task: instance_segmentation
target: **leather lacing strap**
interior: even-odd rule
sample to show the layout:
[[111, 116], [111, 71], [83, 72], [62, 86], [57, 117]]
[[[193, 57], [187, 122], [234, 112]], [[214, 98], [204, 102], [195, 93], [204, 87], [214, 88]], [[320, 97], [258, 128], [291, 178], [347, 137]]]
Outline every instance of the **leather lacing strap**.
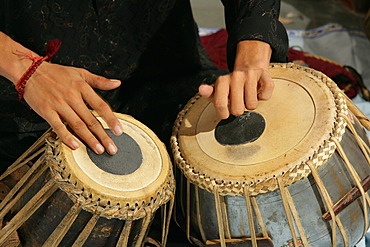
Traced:
[[[367, 145], [364, 140], [361, 139], [359, 140], [361, 144], [364, 148], [367, 154], [366, 155], [368, 158], [370, 154], [370, 149]], [[368, 141], [370, 142], [370, 138]]]
[[[152, 221], [154, 217], [154, 212], [149, 208], [144, 208], [146, 215], [146, 216], [143, 220], [143, 221], [139, 235], [135, 238], [135, 247], [141, 247], [147, 232]], [[120, 247], [122, 246], [118, 246], [116, 247]], [[123, 245], [122, 247], [124, 247]]]
[[168, 203], [169, 203], [169, 209], [167, 205], [168, 204], [164, 204], [164, 213], [162, 229], [162, 245], [164, 245], [167, 243], [169, 228], [174, 207], [175, 199], [174, 195], [176, 194], [174, 192], [171, 196], [171, 198]]
[[214, 190], [213, 192], [215, 200], [215, 205], [216, 209], [217, 219], [219, 231], [219, 235], [220, 239], [221, 247], [226, 247], [225, 234], [225, 229], [222, 214], [221, 206], [220, 197], [218, 189], [218, 186], [214, 186]]
[[[30, 161], [37, 157], [39, 157], [18, 182], [8, 193], [0, 204], [0, 218], [3, 218], [14, 206], [42, 174], [47, 170], [47, 166], [43, 165], [45, 160], [45, 154], [40, 154], [46, 149], [40, 148], [45, 144], [45, 140], [39, 139], [9, 167], [1, 177], [3, 179]], [[52, 195], [57, 188], [54, 183], [50, 182], [43, 186], [39, 192], [34, 195], [27, 203], [10, 221], [7, 225], [0, 230], [0, 246], [34, 213], [42, 204], [45, 201]], [[41, 150], [33, 152], [36, 148]], [[47, 132], [44, 136], [49, 134]]]
[[19, 227], [23, 225], [23, 223], [29, 219], [37, 210], [58, 188], [57, 184], [53, 180], [49, 180], [27, 203], [24, 206], [8, 223], [5, 227], [0, 230], [0, 245], [2, 245], [13, 232], [15, 232]]
[[349, 109], [356, 117], [365, 128], [370, 131], [370, 120], [352, 100], [342, 91], [340, 91], [341, 94], [344, 98]]
[[295, 206], [292, 198], [288, 189], [284, 185], [281, 177], [280, 177], [276, 179], [278, 183], [284, 209], [287, 217], [289, 227], [291, 231], [293, 239], [294, 245], [295, 246], [299, 246], [298, 238], [297, 237], [293, 223], [292, 214], [295, 221], [295, 226], [297, 227], [299, 234], [304, 246], [309, 246], [308, 240], [303, 227], [301, 223], [300, 218]]
[[[32, 160], [40, 154], [44, 152], [45, 152], [46, 147], [41, 147], [45, 145], [45, 139], [46, 137], [51, 135], [50, 131], [52, 130], [50, 129], [42, 135], [36, 142], [31, 145], [31, 147], [26, 150], [12, 165], [8, 167], [6, 171], [1, 175], [0, 176], [0, 181], [27, 163]], [[32, 151], [37, 150], [36, 153]]]
[[[361, 184], [361, 179], [349, 160], [338, 140], [336, 138], [332, 138], [337, 147], [337, 151], [343, 160], [354, 181], [360, 192], [363, 198], [362, 203], [363, 207], [364, 221], [364, 229], [362, 238], [363, 237], [364, 237], [366, 233], [369, 226], [368, 221], [368, 213], [367, 204], [370, 205], [370, 199], [368, 195], [364, 190], [363, 186]], [[346, 121], [347, 122], [347, 126], [353, 134], [365, 156], [369, 163], [370, 165], [369, 157], [363, 142], [359, 141], [361, 139], [354, 128], [348, 117], [344, 116], [342, 116]]]
[[204, 230], [201, 218], [200, 204], [199, 195], [199, 188], [196, 186], [194, 186], [195, 190], [195, 194], [196, 212], [198, 225], [201, 237], [204, 243], [205, 243], [207, 239], [206, 239]]
[[[206, 235], [203, 227], [202, 220], [202, 212], [200, 208], [199, 187], [196, 185], [192, 185], [190, 181], [186, 179], [185, 186], [185, 191], [186, 195], [185, 214], [185, 231], [186, 237], [190, 243], [196, 245], [196, 239], [191, 236], [191, 228], [192, 224], [191, 213], [192, 208], [191, 199], [195, 198], [195, 208], [196, 220], [198, 224], [198, 229], [201, 236], [203, 242], [206, 243], [207, 241]], [[218, 197], [214, 193], [216, 211], [216, 215], [218, 222], [219, 230], [220, 234], [222, 233], [223, 238], [226, 245], [224, 228], [224, 222], [225, 218], [224, 215], [224, 211], [222, 210], [221, 199], [217, 191]], [[192, 198], [191, 192], [194, 187], [194, 197]], [[215, 190], [217, 190], [217, 186], [215, 186]], [[184, 197], [180, 196], [180, 200]], [[182, 175], [181, 178], [185, 178]], [[178, 226], [180, 224], [177, 222]], [[220, 225], [222, 225], [221, 227], [220, 229]], [[222, 247], [222, 239], [221, 242]], [[227, 222], [227, 217], [226, 220]]]
[[367, 145], [358, 134], [353, 125], [347, 116], [342, 114], [339, 114], [339, 116], [343, 118], [346, 122], [347, 123], [347, 127], [351, 132], [354, 136], [357, 142], [365, 157], [369, 164], [370, 166], [370, 159], [369, 155], [370, 153], [370, 149]]
[[97, 211], [90, 219], [81, 232], [76, 240], [72, 246], [72, 247], [76, 247], [83, 246], [87, 239], [90, 235], [97, 222], [100, 217], [100, 215]]
[[252, 198], [251, 196], [251, 201], [259, 224], [262, 231], [263, 237], [265, 238], [269, 238], [269, 234], [268, 236], [267, 230], [263, 221], [262, 215], [259, 208], [256, 198], [253, 196]]
[[244, 196], [246, 201], [248, 217], [249, 226], [252, 243], [252, 246], [254, 247], [258, 247], [256, 238], [256, 234], [255, 230], [253, 217], [252, 210], [251, 201], [249, 192], [249, 188], [250, 187], [246, 186], [244, 188]]
[[191, 224], [190, 211], [191, 206], [190, 203], [190, 195], [191, 191], [190, 188], [190, 182], [188, 179], [186, 182], [186, 192], [187, 190], [186, 197], [186, 235], [189, 242], [191, 242], [190, 233], [190, 222]]
[[[265, 238], [269, 238], [266, 227], [265, 227], [259, 207], [255, 197], [252, 197], [249, 192], [249, 187], [245, 185], [244, 190], [244, 196], [246, 203], [246, 207], [248, 215], [248, 220], [250, 232], [252, 247], [258, 247], [257, 241], [257, 237], [255, 228], [254, 224], [253, 211], [255, 214], [259, 225], [262, 230], [262, 233]], [[213, 192], [215, 200], [215, 204], [217, 220], [218, 224], [219, 236], [221, 247], [226, 247], [226, 239], [231, 239], [231, 234], [228, 219], [226, 206], [224, 197], [219, 195], [218, 186], [215, 186]], [[204, 236], [204, 232], [202, 227], [200, 227], [201, 234], [204, 242], [206, 240]], [[199, 200], [199, 198], [196, 196], [196, 200]], [[198, 220], [200, 223], [200, 218]]]
[[[366, 203], [370, 206], [370, 199], [367, 193], [366, 193], [361, 185], [361, 181], [360, 178], [348, 159], [340, 144], [338, 143], [337, 145], [339, 148], [340, 153], [341, 157], [347, 162], [345, 162], [356, 182], [356, 184], [363, 198], [363, 203], [364, 223], [365, 221], [364, 227], [363, 238], [366, 233], [369, 226], [368, 219], [368, 215], [367, 211], [368, 211]], [[341, 117], [347, 122], [347, 126], [348, 128], [354, 136], [368, 163], [370, 166], [370, 149], [364, 141], [358, 134], [353, 125], [347, 116], [340, 114], [340, 118]]]
[[337, 246], [336, 231], [336, 226], [338, 226], [343, 238], [345, 246], [349, 246], [348, 238], [344, 228], [339, 217], [336, 216], [333, 209], [333, 203], [328, 192], [325, 187], [315, 167], [312, 162], [313, 161], [308, 161], [307, 164], [311, 170], [311, 173], [313, 177], [320, 192], [324, 202], [332, 217], [332, 245], [333, 247]]
[[231, 239], [231, 233], [229, 223], [228, 217], [226, 204], [224, 196], [220, 196], [220, 203], [222, 215], [222, 219], [224, 223], [225, 230], [225, 234], [227, 239]]
[[127, 246], [130, 232], [131, 231], [132, 223], [134, 221], [128, 220], [127, 220], [124, 225], [122, 230], [118, 241], [116, 246]]
[[363, 237], [364, 237], [368, 228], [368, 217], [366, 201], [370, 205], [368, 196], [365, 192], [361, 184], [361, 180], [359, 176], [353, 167], [345, 153], [339, 142], [334, 138], [333, 137], [333, 141], [336, 143], [338, 152], [344, 161], [345, 164], [361, 194], [363, 198], [362, 203], [363, 207], [364, 221], [364, 230], [362, 238]]
[[285, 188], [282, 183], [281, 178], [277, 178], [277, 180], [279, 187], [283, 205], [287, 218], [289, 227], [291, 231], [294, 244], [294, 246], [298, 246], [298, 239], [295, 232], [293, 223], [290, 211], [289, 210], [289, 206], [286, 197]]
[[65, 235], [69, 230], [72, 225], [78, 216], [82, 208], [84, 201], [79, 200], [78, 199], [74, 205], [73, 205], [65, 216], [59, 224], [45, 242], [44, 241], [43, 247], [57, 247], [63, 239]]
[[[13, 207], [21, 198], [26, 192], [35, 182], [46, 170], [47, 166], [40, 166], [43, 164], [44, 159], [44, 155], [42, 155], [26, 173], [18, 182], [8, 193], [0, 204], [0, 218], [3, 218]], [[37, 168], [38, 170], [36, 173]], [[40, 167], [42, 168], [38, 169]], [[30, 179], [29, 181], [27, 180]]]

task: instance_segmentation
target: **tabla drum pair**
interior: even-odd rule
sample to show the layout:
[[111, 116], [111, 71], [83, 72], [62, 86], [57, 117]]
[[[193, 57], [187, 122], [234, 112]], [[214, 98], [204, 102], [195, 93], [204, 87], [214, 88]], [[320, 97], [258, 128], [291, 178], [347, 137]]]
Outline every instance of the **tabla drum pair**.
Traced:
[[[22, 246], [129, 246], [143, 246], [150, 242], [152, 246], [165, 246], [173, 207], [175, 186], [171, 163], [166, 149], [153, 132], [136, 120], [126, 115], [116, 114], [123, 127], [124, 134], [118, 137], [111, 135], [120, 150], [114, 157], [107, 154], [97, 155], [81, 143], [81, 147], [76, 150], [72, 150], [58, 140], [52, 131], [48, 131], [1, 176], [1, 180], [5, 182], [20, 168], [28, 167], [27, 171], [12, 188], [0, 204], [0, 218], [4, 218], [7, 223], [0, 231], [0, 247], [14, 232], [18, 233]], [[151, 238], [148, 234], [152, 229], [150, 224], [156, 224], [156, 231]], [[104, 121], [98, 117], [106, 129], [107, 127]]]
[[192, 98], [178, 115], [170, 142], [175, 161], [181, 173], [175, 175], [178, 180], [176, 219], [186, 232], [187, 238], [196, 246], [316, 246], [320, 247], [333, 246], [354, 246], [365, 234], [369, 225], [369, 197], [367, 193], [370, 172], [369, 141], [363, 125], [369, 126], [369, 119], [363, 115], [329, 77], [310, 68], [289, 64], [272, 64], [269, 72], [275, 83], [274, 93], [270, 100], [260, 102], [256, 111], [246, 111], [243, 115], [220, 121], [217, 117], [212, 103], [198, 95]]

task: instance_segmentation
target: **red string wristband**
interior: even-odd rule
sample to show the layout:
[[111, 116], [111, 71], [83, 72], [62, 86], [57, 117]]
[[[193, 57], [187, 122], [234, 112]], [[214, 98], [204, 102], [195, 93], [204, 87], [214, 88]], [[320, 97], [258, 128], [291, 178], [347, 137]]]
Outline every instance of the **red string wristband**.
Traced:
[[41, 65], [43, 61], [48, 60], [50, 61], [51, 59], [59, 49], [61, 45], [61, 41], [57, 40], [59, 39], [55, 39], [53, 40], [48, 42], [46, 53], [46, 56], [42, 57], [35, 57], [31, 54], [27, 54], [20, 52], [19, 53], [23, 54], [25, 57], [31, 59], [33, 62], [26, 72], [25, 72], [16, 84], [15, 88], [18, 92], [18, 97], [20, 101], [24, 101], [23, 94], [24, 96], [24, 92], [27, 82], [29, 79], [40, 65]]

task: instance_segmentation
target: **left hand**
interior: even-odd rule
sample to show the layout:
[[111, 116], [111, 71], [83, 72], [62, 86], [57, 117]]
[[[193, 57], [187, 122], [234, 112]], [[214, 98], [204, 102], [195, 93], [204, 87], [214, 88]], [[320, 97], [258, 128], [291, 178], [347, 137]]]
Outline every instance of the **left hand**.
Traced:
[[269, 44], [259, 41], [242, 41], [238, 44], [234, 70], [232, 73], [225, 75], [219, 77], [213, 86], [209, 85], [201, 85], [199, 88], [200, 95], [210, 100], [215, 106], [218, 117], [222, 119], [225, 119], [229, 117], [230, 113], [234, 115], [242, 115], [245, 109], [252, 110], [256, 109], [258, 105], [258, 100], [267, 100], [271, 98], [274, 88], [274, 83], [268, 71], [268, 68], [271, 55], [271, 49]]

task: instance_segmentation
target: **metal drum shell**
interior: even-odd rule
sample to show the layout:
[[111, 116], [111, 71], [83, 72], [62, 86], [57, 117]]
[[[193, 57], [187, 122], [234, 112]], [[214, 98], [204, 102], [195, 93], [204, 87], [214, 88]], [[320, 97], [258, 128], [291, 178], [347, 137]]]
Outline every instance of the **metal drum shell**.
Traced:
[[[321, 217], [326, 211], [320, 193], [316, 188], [314, 179], [310, 176], [294, 183], [288, 187], [293, 199], [311, 246], [331, 246], [331, 222], [324, 223]], [[284, 246], [292, 239], [279, 190], [264, 194], [262, 194], [256, 197], [262, 216], [265, 221], [266, 227], [270, 235], [275, 246]], [[343, 197], [346, 192], [355, 186], [339, 154], [335, 153], [324, 166], [321, 167], [318, 171], [334, 203]], [[225, 196], [225, 200], [231, 235], [236, 238], [250, 236], [245, 198], [240, 196]], [[347, 232], [352, 247], [362, 238], [364, 226], [364, 219], [361, 199], [358, 199], [340, 213], [339, 216]], [[201, 224], [206, 235], [206, 239], [218, 239], [219, 237], [214, 195], [202, 189], [196, 189], [199, 193]], [[347, 130], [341, 142], [341, 144], [360, 177], [363, 178], [370, 174], [370, 167], [367, 161], [363, 156], [362, 152], [358, 147], [353, 135]], [[191, 184], [191, 215], [192, 229], [196, 238], [201, 239], [201, 235], [199, 231], [198, 217], [196, 209], [195, 192], [195, 186]], [[356, 122], [355, 126], [358, 132], [364, 140], [367, 140], [366, 132], [362, 128], [360, 124]], [[184, 195], [186, 186], [186, 179], [177, 179], [184, 182], [182, 191], [178, 191], [179, 195], [176, 197], [182, 197], [183, 203], [185, 203]], [[338, 241], [337, 246], [345, 246], [340, 233], [337, 229], [337, 237]], [[185, 213], [187, 208], [183, 204], [179, 212]], [[261, 232], [257, 222], [255, 222], [256, 231]], [[370, 146], [369, 142], [366, 143]]]
[[[178, 205], [176, 215], [179, 225], [183, 227], [189, 239], [197, 246], [204, 246], [198, 243], [216, 239], [222, 246], [223, 238], [235, 240], [245, 238], [253, 239], [252, 235], [262, 236], [260, 225], [256, 218], [255, 210], [253, 225], [255, 229], [254, 234], [249, 233], [250, 227], [247, 212], [246, 197], [255, 198], [262, 215], [267, 232], [264, 236], [272, 240], [275, 246], [283, 246], [289, 244], [293, 241], [292, 231], [288, 225], [287, 212], [284, 208], [281, 193], [279, 186], [271, 186], [267, 189], [259, 189], [258, 184], [248, 178], [244, 181], [235, 182], [226, 178], [207, 174], [204, 165], [212, 171], [217, 171], [217, 165], [213, 163], [204, 164], [198, 160], [196, 154], [189, 152], [185, 154], [181, 146], [181, 138], [193, 137], [194, 132], [186, 130], [198, 125], [196, 115], [203, 111], [203, 103], [198, 104], [189, 117], [187, 114], [192, 107], [197, 104], [198, 97], [193, 97], [179, 115], [174, 127], [171, 141], [173, 154], [178, 167], [176, 174], [178, 185], [177, 199]], [[324, 161], [320, 161], [320, 165], [305, 170], [305, 175], [289, 180], [290, 175], [295, 177], [297, 170], [291, 170], [272, 176], [273, 180], [279, 180], [279, 176], [288, 177], [284, 187], [290, 195], [298, 213], [303, 229], [307, 235], [309, 246], [332, 246], [332, 222], [325, 223], [321, 216], [328, 210], [321, 195], [322, 191], [317, 185], [315, 176], [309, 172], [315, 170], [334, 204], [349, 191], [355, 187], [359, 180], [370, 174], [369, 163], [359, 146], [359, 142], [351, 132], [344, 120], [348, 118], [353, 121], [349, 124], [355, 128], [365, 145], [369, 146], [368, 138], [362, 126], [352, 114], [347, 111], [348, 106], [344, 103], [344, 94], [338, 90], [336, 85], [322, 73], [316, 72], [311, 69], [291, 64], [275, 64], [271, 67], [295, 69], [312, 74], [331, 90], [335, 99], [336, 118], [329, 142], [338, 142]], [[353, 246], [358, 242], [366, 231], [368, 224], [365, 220], [363, 198], [352, 203], [343, 211], [339, 213], [338, 218], [342, 223], [349, 245]], [[321, 148], [316, 149], [309, 157], [309, 161], [296, 162], [299, 164], [311, 162], [322, 152]], [[341, 232], [336, 228], [336, 246], [344, 246]], [[342, 147], [351, 164], [346, 163], [336, 148], [338, 145]], [[355, 179], [349, 171], [351, 166], [360, 177]], [[225, 232], [219, 235], [220, 224]], [[245, 192], [245, 188], [250, 188], [250, 194]], [[240, 177], [244, 174], [229, 174]], [[294, 221], [293, 229], [297, 230], [297, 226]], [[186, 143], [185, 149], [193, 144]], [[195, 160], [199, 163], [194, 163], [188, 160]], [[314, 148], [310, 144], [308, 150]], [[204, 151], [203, 146], [198, 153]], [[316, 101], [314, 105], [321, 105]], [[331, 118], [325, 122], [332, 122]], [[227, 169], [220, 169], [228, 173]], [[257, 181], [263, 183], [264, 179]]]

